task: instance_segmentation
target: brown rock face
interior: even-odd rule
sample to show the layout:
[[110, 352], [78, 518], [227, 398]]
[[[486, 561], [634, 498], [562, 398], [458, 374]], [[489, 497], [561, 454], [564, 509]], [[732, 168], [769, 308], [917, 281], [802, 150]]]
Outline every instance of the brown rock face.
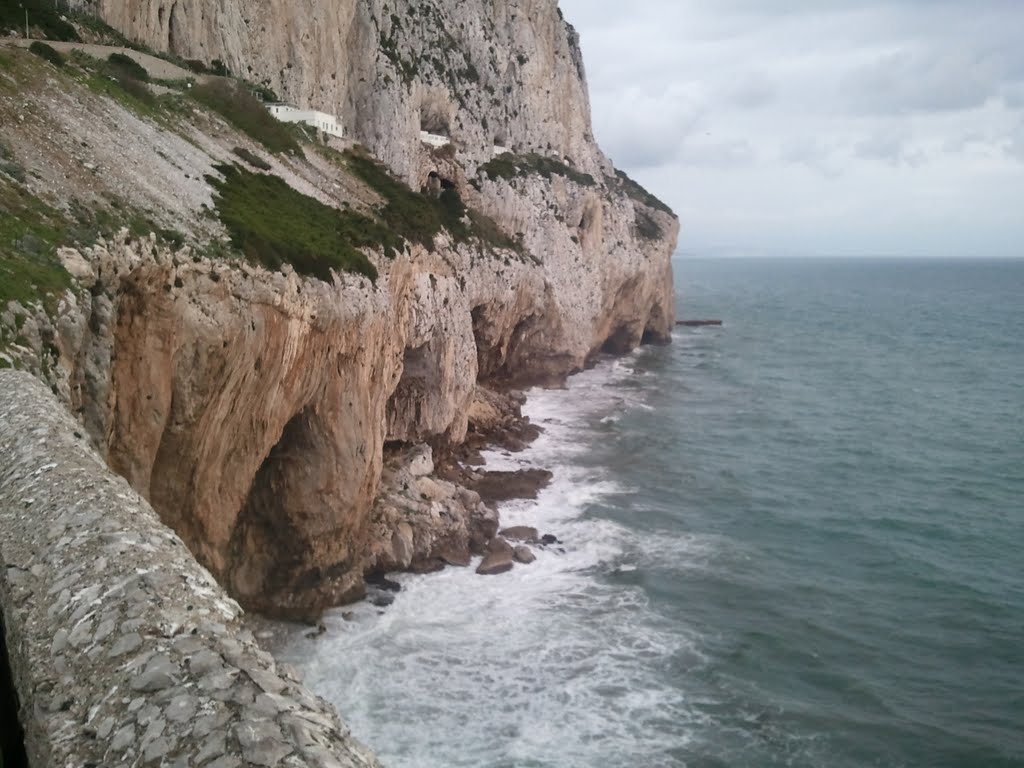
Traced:
[[497, 538], [492, 541], [488, 552], [475, 572], [481, 575], [498, 575], [512, 569], [515, 561], [515, 550], [505, 539]]
[[[114, 334], [115, 359], [111, 372], [112, 401], [108, 458], [112, 467], [148, 496], [165, 521], [182, 535], [196, 554], [248, 607], [291, 615], [309, 613], [311, 605], [342, 601], [360, 592], [359, 572], [369, 532], [364, 510], [373, 498], [380, 477], [384, 411], [400, 370], [390, 351], [402, 343], [401, 328], [389, 323], [389, 311], [375, 312], [361, 301], [363, 311], [348, 313], [330, 285], [311, 285], [304, 296], [296, 291], [299, 282], [278, 276], [277, 295], [240, 275], [226, 275], [216, 282], [165, 263], [137, 269], [125, 276]], [[174, 280], [174, 271], [183, 284], [181, 291], [164, 291]], [[397, 269], [392, 274], [395, 289], [407, 276]]]
[[524, 545], [519, 545], [514, 548], [514, 557], [517, 562], [524, 564], [530, 564], [536, 561], [536, 556], [530, 548]]

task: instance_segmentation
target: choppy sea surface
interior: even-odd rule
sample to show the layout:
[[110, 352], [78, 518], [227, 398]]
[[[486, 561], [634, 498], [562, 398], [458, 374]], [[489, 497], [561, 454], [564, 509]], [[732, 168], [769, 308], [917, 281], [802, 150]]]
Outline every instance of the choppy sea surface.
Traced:
[[488, 456], [490, 467], [541, 466], [555, 471], [554, 483], [535, 501], [504, 506], [503, 523], [533, 525], [562, 539], [566, 552], [541, 551], [537, 563], [495, 578], [453, 568], [436, 575], [399, 577], [404, 588], [390, 608], [356, 607], [352, 622], [330, 613], [327, 634], [313, 641], [296, 632], [282, 652], [391, 768], [455, 767], [881, 766], [983, 768], [1024, 766], [1024, 261], [756, 260], [678, 260], [679, 316], [722, 318], [723, 328], [678, 329], [671, 346], [647, 348], [574, 377], [566, 390], [531, 392], [526, 413], [546, 431], [524, 454]]

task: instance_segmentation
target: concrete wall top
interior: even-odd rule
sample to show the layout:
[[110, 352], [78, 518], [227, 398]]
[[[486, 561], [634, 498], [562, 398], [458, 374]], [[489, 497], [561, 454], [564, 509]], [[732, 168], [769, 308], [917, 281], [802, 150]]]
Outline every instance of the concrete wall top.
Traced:
[[0, 606], [31, 766], [144, 765], [238, 768], [248, 765], [329, 768], [380, 768], [372, 753], [352, 738], [330, 706], [303, 686], [296, 672], [264, 652], [240, 621], [242, 612], [148, 505], [123, 479], [112, 474], [90, 446], [83, 430], [42, 383], [23, 372], [2, 370], [0, 378]]

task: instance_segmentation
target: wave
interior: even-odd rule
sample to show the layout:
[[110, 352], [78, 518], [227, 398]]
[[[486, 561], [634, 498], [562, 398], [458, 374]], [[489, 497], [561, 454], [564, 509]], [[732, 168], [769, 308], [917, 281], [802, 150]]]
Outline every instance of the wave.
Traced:
[[640, 582], [648, 551], [674, 547], [677, 554], [704, 546], [682, 538], [642, 541], [624, 525], [586, 515], [588, 508], [630, 490], [609, 479], [601, 467], [587, 466], [577, 461], [597, 434], [590, 425], [642, 405], [639, 394], [625, 395], [611, 386], [634, 375], [630, 358], [606, 363], [573, 379], [566, 390], [531, 391], [523, 412], [545, 431], [521, 454], [493, 450], [484, 455], [490, 470], [540, 466], [554, 471], [553, 482], [533, 501], [517, 500], [501, 506], [503, 525], [530, 525], [557, 536], [563, 545], [537, 550], [538, 560], [499, 577], [480, 577], [471, 569], [448, 569], [439, 574], [397, 576], [403, 589], [384, 612], [367, 605], [327, 615], [328, 633], [318, 639], [294, 638], [282, 655], [298, 663], [312, 686], [337, 706], [357, 736], [370, 743], [390, 766], [515, 766], [680, 765], [674, 756], [690, 739], [704, 716], [691, 706], [665, 669], [703, 664], [698, 639], [654, 611]]

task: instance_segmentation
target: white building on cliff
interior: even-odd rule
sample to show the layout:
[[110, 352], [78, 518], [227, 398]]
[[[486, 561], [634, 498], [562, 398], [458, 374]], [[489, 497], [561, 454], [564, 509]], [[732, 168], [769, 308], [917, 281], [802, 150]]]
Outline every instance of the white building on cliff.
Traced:
[[266, 105], [271, 114], [279, 121], [289, 123], [303, 123], [327, 134], [339, 138], [344, 138], [344, 130], [335, 116], [315, 110], [302, 110], [288, 104], [280, 103], [271, 103]]

